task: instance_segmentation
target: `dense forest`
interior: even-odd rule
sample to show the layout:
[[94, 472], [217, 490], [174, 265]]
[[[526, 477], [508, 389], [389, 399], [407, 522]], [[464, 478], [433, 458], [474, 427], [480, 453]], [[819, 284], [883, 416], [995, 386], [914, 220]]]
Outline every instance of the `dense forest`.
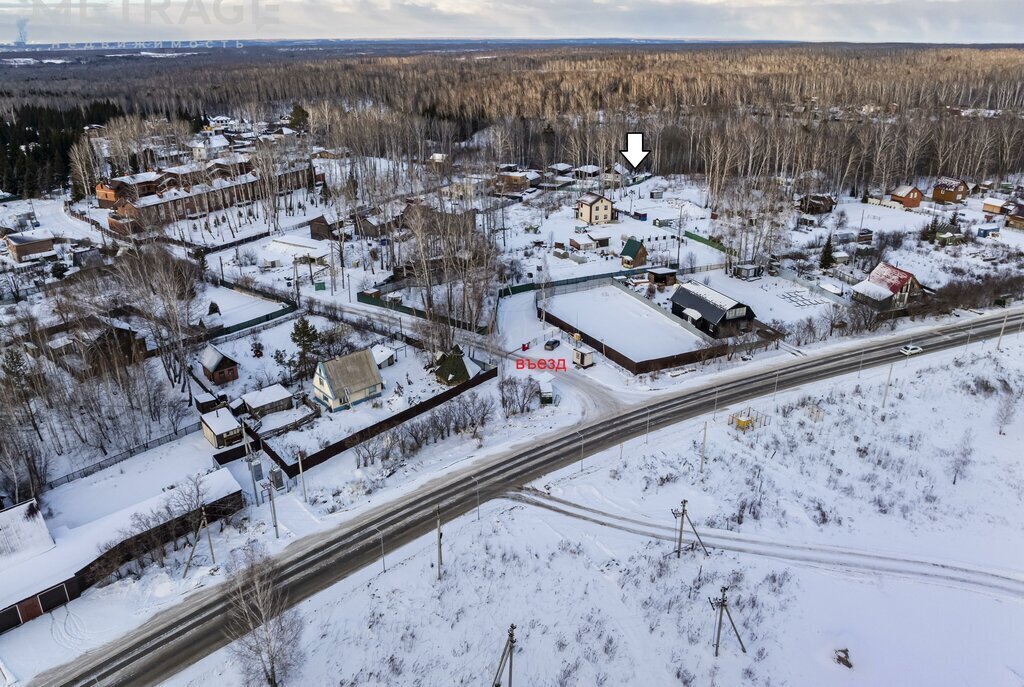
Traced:
[[[0, 187], [27, 195], [66, 179], [68, 147], [81, 123], [100, 122], [120, 112], [143, 115], [189, 112], [224, 113], [256, 120], [277, 116], [301, 102], [310, 113], [310, 129], [324, 145], [345, 145], [363, 154], [419, 157], [429, 140], [431, 150], [466, 151], [456, 143], [471, 139], [499, 159], [538, 167], [554, 161], [613, 163], [625, 131], [643, 127], [652, 142], [651, 171], [707, 175], [712, 203], [724, 197], [730, 179], [806, 178], [808, 187], [860, 193], [925, 176], [1003, 177], [1024, 169], [1024, 51], [1010, 48], [987, 49], [874, 46], [719, 46], [559, 48], [481, 53], [359, 57], [253, 51], [206, 53], [169, 60], [88, 61], [5, 70], [0, 106], [6, 120], [2, 141], [6, 152]], [[59, 67], [60, 79], [45, 78]]]

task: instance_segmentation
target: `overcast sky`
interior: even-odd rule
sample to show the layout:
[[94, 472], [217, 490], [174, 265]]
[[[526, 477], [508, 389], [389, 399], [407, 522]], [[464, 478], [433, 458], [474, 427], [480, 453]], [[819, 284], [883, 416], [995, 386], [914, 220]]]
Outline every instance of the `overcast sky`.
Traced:
[[990, 43], [1020, 41], [1024, 26], [1020, 0], [439, 0], [0, 0], [0, 41], [11, 42], [17, 36], [16, 20], [26, 18], [29, 43], [129, 40], [184, 40], [246, 38], [559, 38], [572, 37], [683, 38], [834, 41]]

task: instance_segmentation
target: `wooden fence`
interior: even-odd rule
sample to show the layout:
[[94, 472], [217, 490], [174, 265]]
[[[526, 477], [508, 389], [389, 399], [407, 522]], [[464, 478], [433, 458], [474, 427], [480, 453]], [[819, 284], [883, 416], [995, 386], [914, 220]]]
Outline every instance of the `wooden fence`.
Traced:
[[[335, 456], [355, 446], [433, 409], [467, 391], [497, 377], [499, 368], [494, 367], [481, 373], [464, 383], [451, 388], [435, 396], [365, 428], [357, 431], [341, 440], [303, 458], [302, 465], [304, 470], [324, 463]], [[290, 479], [299, 475], [299, 464], [287, 461], [274, 450], [272, 446], [256, 433], [249, 431], [256, 443], [251, 445], [251, 449], [262, 448], [275, 464], [279, 466]], [[213, 459], [220, 465], [224, 465], [245, 456], [245, 445], [238, 445], [213, 455]]]

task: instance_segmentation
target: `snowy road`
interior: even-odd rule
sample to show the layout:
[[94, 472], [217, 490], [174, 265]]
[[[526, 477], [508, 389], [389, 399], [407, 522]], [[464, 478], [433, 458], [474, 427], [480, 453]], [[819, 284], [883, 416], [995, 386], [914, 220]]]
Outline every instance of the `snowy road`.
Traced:
[[[1024, 598], [1024, 571], [995, 571], [962, 564], [833, 546], [793, 543], [740, 534], [726, 530], [701, 528], [698, 532], [704, 545], [711, 548], [773, 558], [789, 562], [849, 572], [894, 576], [992, 595]], [[543, 508], [562, 515], [651, 538], [672, 542], [676, 539], [677, 528], [605, 512], [552, 496], [537, 490], [525, 488], [506, 496], [511, 500], [531, 506]], [[692, 531], [688, 529], [684, 535], [684, 547], [694, 542]]]
[[[414, 493], [379, 506], [334, 529], [298, 540], [276, 559], [278, 578], [291, 604], [298, 603], [379, 558], [381, 535], [390, 551], [433, 530], [435, 509], [439, 507], [447, 522], [475, 508], [478, 498], [489, 500], [562, 467], [646, 432], [705, 414], [714, 409], [772, 394], [774, 389], [796, 388], [806, 383], [904, 360], [897, 348], [912, 341], [927, 353], [999, 336], [1004, 324], [1009, 332], [1024, 326], [1024, 309], [1017, 308], [908, 334], [898, 334], [838, 350], [825, 350], [800, 358], [787, 358], [771, 366], [750, 370], [738, 370], [710, 380], [707, 384], [672, 394], [613, 416], [593, 419], [555, 437], [538, 437], [529, 445], [467, 466], [464, 470], [441, 475]], [[37, 677], [33, 685], [149, 685], [158, 683], [228, 643], [221, 626], [227, 609], [226, 594], [219, 587], [200, 591], [176, 607], [163, 612], [120, 639]], [[765, 543], [732, 541], [732, 545], [754, 550]], [[810, 563], [817, 552], [792, 550], [790, 556], [803, 555]], [[971, 576], [961, 572], [937, 572], [953, 578]], [[905, 562], [886, 564], [897, 570], [912, 565]], [[857, 551], [846, 556], [855, 562]], [[1016, 585], [1012, 575], [1007, 585]]]

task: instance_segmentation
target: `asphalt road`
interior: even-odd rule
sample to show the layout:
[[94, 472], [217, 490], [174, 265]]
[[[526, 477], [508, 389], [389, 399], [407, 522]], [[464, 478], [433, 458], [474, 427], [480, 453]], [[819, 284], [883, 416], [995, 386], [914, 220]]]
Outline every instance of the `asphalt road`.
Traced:
[[[381, 535], [388, 551], [430, 532], [435, 524], [435, 506], [440, 506], [444, 520], [451, 520], [475, 508], [478, 501], [488, 500], [564, 466], [646, 432], [732, 405], [810, 382], [904, 360], [897, 348], [911, 341], [924, 349], [923, 355], [999, 336], [1006, 315], [1006, 334], [1015, 335], [1024, 324], [1024, 309], [1012, 309], [917, 332], [884, 337], [880, 340], [789, 359], [771, 366], [719, 375], [706, 384], [665, 396], [610, 417], [599, 417], [565, 432], [535, 438], [530, 444], [435, 479], [413, 493], [381, 505], [328, 532], [308, 536], [287, 547], [277, 558], [279, 581], [286, 589], [291, 603], [298, 603], [379, 558]], [[222, 629], [227, 607], [224, 590], [216, 587], [194, 594], [174, 608], [162, 612], [119, 639], [38, 676], [31, 685], [155, 685], [228, 643]]]

